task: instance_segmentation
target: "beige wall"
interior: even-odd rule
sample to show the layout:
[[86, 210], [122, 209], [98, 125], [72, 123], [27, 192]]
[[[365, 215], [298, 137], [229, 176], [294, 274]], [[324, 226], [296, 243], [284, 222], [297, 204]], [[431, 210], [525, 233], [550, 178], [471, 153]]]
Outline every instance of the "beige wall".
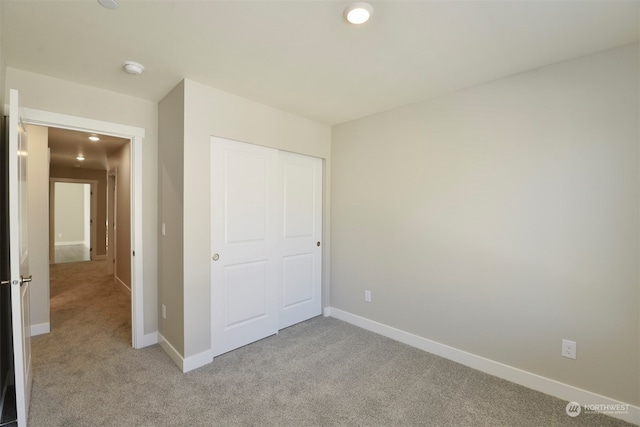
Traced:
[[[163, 280], [162, 301], [169, 303], [169, 296], [182, 288], [184, 313], [183, 326], [178, 332], [182, 336], [175, 338], [178, 343], [183, 342], [183, 357], [190, 357], [211, 350], [211, 326], [210, 259], [211, 255], [210, 198], [210, 137], [216, 136], [324, 158], [327, 163], [330, 155], [330, 141], [331, 131], [329, 127], [271, 107], [211, 88], [190, 80], [186, 80], [169, 97], [161, 102], [160, 112], [166, 107], [167, 118], [163, 115], [162, 123], [170, 119], [172, 124], [184, 127], [183, 142], [179, 134], [173, 134], [167, 129], [167, 151], [161, 151], [160, 165], [167, 168], [163, 173], [163, 187], [182, 184], [182, 188], [161, 189], [161, 193], [169, 198], [163, 202], [161, 216], [167, 220], [167, 235], [177, 228], [171, 222], [181, 220], [178, 210], [182, 210], [183, 221], [177, 225], [182, 235], [182, 260], [167, 260], [169, 264], [163, 265], [163, 269], [183, 268], [183, 278], [175, 283]], [[167, 157], [177, 148], [169, 145], [174, 142], [182, 145], [182, 167]], [[169, 322], [179, 326], [179, 320], [172, 319], [168, 308], [166, 330], [170, 329]], [[324, 192], [329, 192], [327, 173]], [[168, 206], [169, 200], [176, 200], [179, 204]], [[183, 90], [184, 94], [182, 108], [179, 99]], [[171, 241], [179, 242], [179, 238], [173, 236]], [[171, 253], [179, 254], [179, 250], [174, 248]], [[180, 113], [184, 118], [184, 122], [180, 123]]]
[[[640, 402], [639, 247], [639, 165], [638, 46], [630, 46], [534, 70], [422, 103], [333, 127], [332, 148], [332, 241], [331, 306], [474, 354], [637, 406]], [[562, 338], [578, 341], [577, 361], [560, 357]], [[373, 303], [364, 303], [364, 289], [373, 291]]]
[[54, 240], [56, 244], [62, 244], [70, 242], [83, 242], [85, 238], [84, 233], [84, 217], [85, 197], [84, 184], [76, 183], [70, 183], [56, 182], [55, 187]]
[[131, 182], [130, 175], [131, 159], [131, 155], [130, 144], [125, 144], [118, 152], [108, 158], [108, 166], [109, 172], [116, 171], [116, 198], [115, 205], [117, 210], [115, 214], [116, 222], [116, 251], [115, 266], [116, 264], [115, 276], [119, 280], [131, 290]]
[[48, 128], [44, 127], [27, 125], [28, 143], [28, 218], [29, 260], [30, 272], [33, 277], [30, 290], [30, 318], [32, 327], [39, 333], [47, 332], [49, 328], [49, 303], [50, 293], [49, 270], [49, 167]]
[[21, 101], [24, 107], [144, 128], [146, 135], [142, 143], [142, 197], [143, 249], [144, 333], [149, 334], [157, 331], [157, 193], [157, 103], [101, 89], [7, 67], [6, 76], [6, 90], [13, 88], [20, 90]]
[[106, 170], [90, 169], [68, 167], [52, 166], [50, 172], [51, 178], [64, 179], [84, 180], [97, 181], [96, 190], [97, 195], [96, 210], [96, 246], [94, 249], [94, 254], [102, 257], [106, 256], [107, 251], [106, 244], [106, 176]]
[[159, 177], [159, 195], [160, 227], [165, 224], [165, 235], [159, 238], [159, 305], [166, 305], [167, 319], [159, 318], [159, 330], [162, 335], [180, 354], [184, 355], [184, 278], [183, 259], [184, 247], [183, 232], [184, 206], [183, 202], [184, 186], [184, 83], [179, 83], [159, 104]]

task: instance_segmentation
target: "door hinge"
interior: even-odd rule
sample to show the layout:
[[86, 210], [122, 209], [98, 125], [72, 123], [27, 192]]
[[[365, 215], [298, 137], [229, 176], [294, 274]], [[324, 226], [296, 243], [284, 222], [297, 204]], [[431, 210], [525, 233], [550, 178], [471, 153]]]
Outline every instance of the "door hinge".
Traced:
[[131, 252], [133, 253], [133, 256], [135, 256], [135, 251]]

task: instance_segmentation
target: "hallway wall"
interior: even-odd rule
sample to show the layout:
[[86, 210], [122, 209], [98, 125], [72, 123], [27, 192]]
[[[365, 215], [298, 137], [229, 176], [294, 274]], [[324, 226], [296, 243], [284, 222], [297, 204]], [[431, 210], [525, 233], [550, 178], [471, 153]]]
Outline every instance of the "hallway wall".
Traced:
[[117, 210], [116, 215], [116, 268], [115, 275], [117, 280], [131, 290], [131, 193], [130, 164], [131, 160], [130, 149], [130, 144], [125, 144], [116, 154], [108, 158], [109, 171], [117, 170], [116, 189], [116, 200], [115, 205]]

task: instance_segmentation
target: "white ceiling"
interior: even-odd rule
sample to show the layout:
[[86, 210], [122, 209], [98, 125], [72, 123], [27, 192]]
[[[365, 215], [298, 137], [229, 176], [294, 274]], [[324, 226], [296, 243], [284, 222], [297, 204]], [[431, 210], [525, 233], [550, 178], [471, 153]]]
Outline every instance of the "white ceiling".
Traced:
[[[119, 0], [120, 8], [108, 11], [93, 0], [58, 1], [2, 0], [2, 43], [7, 66], [66, 79], [158, 102], [184, 77], [330, 125], [432, 98], [511, 74], [638, 41], [639, 1], [511, 0], [371, 1], [376, 11], [371, 21], [359, 28], [346, 23], [341, 16], [348, 1], [242, 1], [175, 1]], [[125, 59], [143, 63], [147, 71], [141, 76], [127, 75], [120, 66]]]

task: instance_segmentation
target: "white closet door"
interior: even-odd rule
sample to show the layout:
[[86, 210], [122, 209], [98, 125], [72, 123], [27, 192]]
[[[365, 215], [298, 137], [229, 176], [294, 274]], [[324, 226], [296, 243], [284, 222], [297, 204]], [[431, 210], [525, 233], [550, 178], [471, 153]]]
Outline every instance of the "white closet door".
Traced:
[[281, 286], [282, 292], [279, 321], [279, 330], [321, 314], [322, 310], [321, 297], [321, 280], [322, 250], [321, 246], [322, 226], [322, 159], [286, 152], [280, 152], [280, 197], [282, 197], [282, 222], [280, 243], [282, 278]]
[[212, 348], [215, 356], [229, 351], [276, 333], [278, 329], [279, 282], [278, 241], [279, 218], [281, 214], [277, 196], [272, 189], [277, 188], [278, 168], [278, 150], [217, 138], [212, 138], [211, 154], [212, 183]]

